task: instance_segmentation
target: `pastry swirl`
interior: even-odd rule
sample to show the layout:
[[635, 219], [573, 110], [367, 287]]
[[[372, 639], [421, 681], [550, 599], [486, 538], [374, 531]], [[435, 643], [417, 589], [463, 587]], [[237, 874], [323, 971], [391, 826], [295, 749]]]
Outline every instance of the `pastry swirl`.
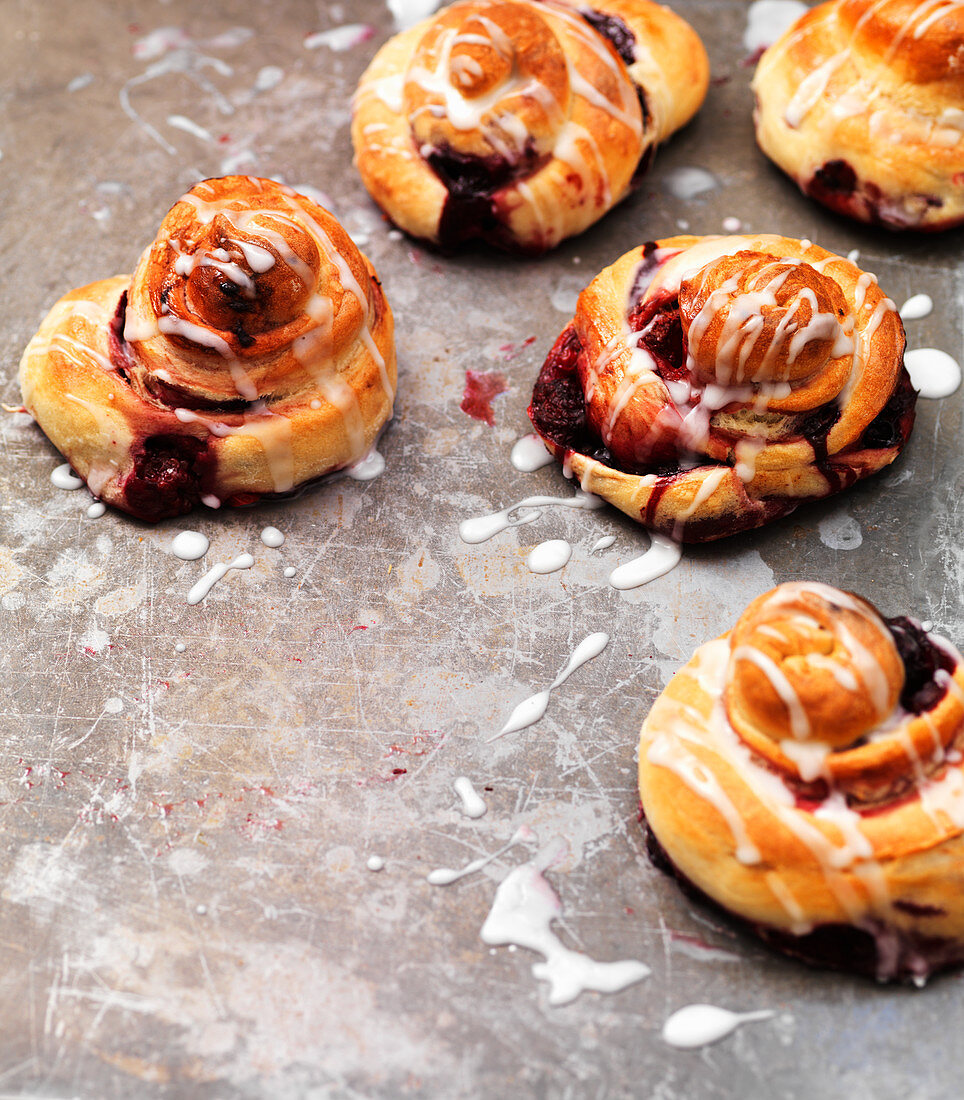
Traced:
[[187, 512], [201, 500], [210, 506], [249, 503], [263, 495], [283, 493], [364, 457], [391, 414], [396, 377], [392, 315], [374, 271], [333, 216], [311, 200], [274, 181], [242, 176], [200, 182], [173, 206], [131, 277], [117, 276], [70, 292], [55, 305], [24, 352], [19, 373], [25, 406], [97, 497], [148, 522]]
[[679, 541], [704, 541], [754, 527], [789, 513], [804, 501], [824, 498], [894, 461], [912, 429], [916, 396], [903, 366], [904, 334], [894, 303], [885, 297], [871, 274], [809, 242], [772, 235], [722, 237], [676, 237], [635, 248], [606, 269], [580, 294], [575, 315], [552, 348], [535, 385], [529, 415], [539, 436], [587, 491], [596, 493], [647, 526]]
[[590, 9], [571, 0], [461, 0], [384, 44], [361, 79], [354, 101], [352, 132], [357, 167], [370, 194], [395, 224], [413, 236], [447, 248], [477, 237], [509, 250], [538, 253], [585, 229], [619, 201], [648, 162], [655, 144], [686, 123], [702, 103], [709, 82], [708, 60], [698, 37], [682, 19], [649, 0], [608, 0]]
[[841, 214], [893, 229], [940, 230], [964, 222], [964, 5], [959, 0], [832, 0], [808, 11], [761, 57], [753, 82], [757, 139], [761, 149], [809, 195]]
[[775, 945], [809, 962], [864, 971], [881, 980], [924, 980], [935, 968], [964, 961], [964, 666], [955, 647], [907, 617], [885, 620], [869, 602], [821, 583], [784, 583], [752, 602], [731, 633], [700, 647], [657, 700], [643, 725], [639, 756], [640, 796], [654, 849], [682, 879]]

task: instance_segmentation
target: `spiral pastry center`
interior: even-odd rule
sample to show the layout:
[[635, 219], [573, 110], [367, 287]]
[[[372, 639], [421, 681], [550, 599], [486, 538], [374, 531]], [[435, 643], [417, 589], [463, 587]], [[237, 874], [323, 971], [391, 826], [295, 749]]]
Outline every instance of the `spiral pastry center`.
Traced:
[[846, 749], [883, 722], [894, 710], [905, 682], [904, 665], [888, 627], [869, 603], [819, 584], [788, 584], [752, 602], [732, 632], [726, 704], [731, 721], [738, 732], [760, 735], [776, 742], [817, 742], [829, 750]]
[[746, 383], [804, 383], [824, 369], [830, 361], [853, 352], [853, 318], [848, 316], [846, 301], [838, 284], [805, 262], [783, 259], [764, 253], [745, 251], [719, 258], [681, 280], [679, 297], [681, 321], [688, 346], [687, 367], [700, 382], [731, 386]]
[[439, 15], [419, 42], [405, 77], [404, 98], [414, 140], [420, 149], [470, 157], [498, 157], [512, 164], [550, 153], [568, 101], [569, 77], [563, 49], [545, 20], [527, 5], [504, 0], [456, 4]]

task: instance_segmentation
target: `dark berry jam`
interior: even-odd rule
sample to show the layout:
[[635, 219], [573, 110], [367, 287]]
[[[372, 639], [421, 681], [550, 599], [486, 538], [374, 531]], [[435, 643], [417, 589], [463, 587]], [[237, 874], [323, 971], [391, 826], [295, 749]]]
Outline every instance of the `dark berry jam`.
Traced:
[[624, 20], [618, 16], [607, 13], [597, 11], [591, 8], [582, 8], [578, 12], [598, 33], [609, 41], [627, 66], [632, 65], [636, 59], [635, 49], [636, 37]]
[[432, 150], [426, 157], [428, 164], [445, 186], [448, 193], [441, 216], [438, 231], [439, 244], [444, 248], [451, 248], [473, 238], [481, 238], [499, 244], [502, 234], [493, 199], [494, 194], [513, 180], [534, 171], [538, 159], [530, 145], [516, 160], [496, 155], [483, 157], [467, 155], [446, 146]]
[[562, 333], [550, 351], [535, 384], [528, 414], [532, 423], [541, 436], [564, 449], [587, 455], [609, 465], [613, 461], [608, 451], [591, 432], [586, 421], [584, 396], [576, 364], [583, 346], [571, 324]]
[[123, 487], [127, 510], [138, 518], [151, 522], [185, 514], [197, 506], [203, 491], [203, 485], [213, 472], [214, 461], [205, 441], [186, 436], [159, 435], [147, 438], [133, 456], [133, 468]]
[[108, 327], [108, 342], [109, 358], [114, 369], [125, 382], [129, 380], [130, 371], [132, 364], [129, 346], [124, 337], [128, 291], [125, 289], [120, 296], [117, 307]]
[[809, 186], [809, 192], [815, 199], [827, 194], [839, 195], [851, 195], [857, 188], [857, 177], [853, 168], [845, 160], [837, 159], [825, 163], [816, 170]]
[[817, 463], [825, 462], [827, 458], [827, 439], [829, 432], [840, 416], [840, 407], [837, 401], [833, 400], [809, 412], [798, 421], [796, 428], [797, 433], [807, 441], [813, 449], [815, 459]]
[[628, 321], [631, 331], [642, 333], [637, 342], [637, 347], [645, 349], [654, 358], [659, 375], [666, 380], [676, 380], [687, 376], [683, 335], [680, 315], [678, 295], [663, 295], [639, 302], [629, 315]]
[[952, 675], [955, 667], [951, 654], [937, 646], [918, 623], [908, 617], [897, 617], [886, 620], [888, 627], [893, 637], [905, 669], [905, 683], [900, 698], [900, 704], [908, 712], [918, 714], [931, 710], [947, 693], [947, 682], [939, 683], [935, 678], [939, 669]]
[[857, 445], [859, 449], [886, 449], [903, 446], [908, 439], [914, 423], [917, 394], [914, 390], [908, 372], [903, 368], [894, 392], [882, 410], [866, 429]]

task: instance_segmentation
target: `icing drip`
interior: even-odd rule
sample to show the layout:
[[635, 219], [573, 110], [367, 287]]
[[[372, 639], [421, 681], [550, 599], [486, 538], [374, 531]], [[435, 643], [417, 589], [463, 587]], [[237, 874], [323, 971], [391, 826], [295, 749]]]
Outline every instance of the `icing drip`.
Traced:
[[232, 570], [245, 570], [251, 568], [254, 564], [254, 559], [251, 554], [245, 553], [238, 556], [228, 563], [216, 563], [190, 590], [187, 597], [188, 605], [195, 605], [201, 602], [209, 593], [216, 583]]
[[566, 665], [548, 688], [531, 696], [516, 706], [509, 718], [499, 733], [487, 740], [491, 742], [511, 733], [520, 731], [540, 720], [546, 712], [551, 692], [562, 684], [580, 667], [600, 654], [609, 642], [609, 635], [603, 632], [596, 632], [586, 637], [575, 649]]
[[465, 776], [460, 776], [453, 782], [453, 788], [461, 801], [461, 812], [467, 817], [474, 819], [480, 818], [486, 813], [487, 807], [485, 802], [475, 790], [470, 779]]
[[470, 544], [478, 544], [509, 528], [530, 522], [540, 518], [545, 507], [555, 506], [586, 510], [594, 510], [604, 507], [604, 502], [598, 497], [578, 490], [572, 498], [537, 496], [529, 497], [501, 511], [463, 521], [459, 527], [459, 535], [463, 542]]
[[515, 868], [499, 885], [492, 908], [479, 933], [484, 943], [495, 945], [518, 945], [543, 955], [545, 961], [532, 966], [533, 976], [549, 983], [548, 1001], [550, 1005], [568, 1004], [585, 991], [616, 992], [647, 977], [651, 969], [635, 959], [601, 964], [585, 954], [565, 947], [551, 929], [552, 922], [562, 917], [561, 901], [542, 873], [558, 856], [558, 846], [549, 845], [532, 860]]
[[710, 1004], [692, 1004], [678, 1010], [667, 1019], [662, 1030], [662, 1038], [668, 1044], [680, 1049], [696, 1049], [722, 1040], [744, 1023], [768, 1020], [776, 1014], [771, 1010], [737, 1013]]

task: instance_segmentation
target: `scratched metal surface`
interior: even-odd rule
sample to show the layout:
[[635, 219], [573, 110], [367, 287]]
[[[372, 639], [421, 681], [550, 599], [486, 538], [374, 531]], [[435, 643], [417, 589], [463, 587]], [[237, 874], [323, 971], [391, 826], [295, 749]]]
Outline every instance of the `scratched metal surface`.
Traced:
[[[146, 528], [114, 513], [88, 520], [86, 492], [60, 492], [48, 480], [59, 457], [23, 415], [0, 419], [0, 627], [3, 631], [0, 780], [0, 1095], [97, 1098], [580, 1095], [660, 1098], [957, 1096], [960, 977], [937, 979], [922, 993], [803, 970], [709, 920], [648, 864], [635, 821], [634, 754], [637, 729], [652, 697], [696, 644], [728, 626], [750, 598], [786, 578], [822, 578], [865, 593], [890, 614], [912, 612], [964, 641], [961, 398], [921, 403], [916, 435], [896, 468], [826, 505], [807, 509], [766, 531], [689, 552], [676, 572], [623, 595], [605, 584], [610, 568], [643, 550], [646, 536], [614, 512], [555, 513], [473, 548], [458, 541], [459, 521], [537, 492], [570, 492], [556, 468], [520, 475], [508, 463], [538, 364], [566, 317], [560, 308], [598, 269], [636, 241], [677, 231], [719, 232], [724, 216], [860, 254], [896, 301], [923, 290], [935, 298], [932, 317], [909, 324], [909, 341], [962, 356], [960, 236], [928, 240], [887, 237], [825, 216], [768, 167], [751, 142], [744, 4], [695, 0], [674, 5], [705, 33], [717, 79], [700, 119], [663, 150], [641, 191], [594, 229], [538, 263], [478, 253], [445, 260], [389, 236], [352, 171], [348, 146], [349, 94], [391, 22], [382, 4], [107, 2], [39, 5], [5, 0], [0, 50], [2, 400], [17, 405], [16, 361], [45, 310], [66, 289], [131, 268], [168, 206], [197, 179], [235, 168], [321, 188], [377, 265], [396, 313], [401, 372], [397, 417], [381, 445], [388, 469], [374, 482], [335, 481], [290, 503]], [[485, 948], [478, 935], [499, 878], [528, 854], [520, 847], [446, 890], [426, 885], [424, 873], [497, 850], [521, 824], [569, 842], [570, 856], [548, 874], [565, 906], [561, 937], [599, 959], [641, 958], [653, 976], [626, 991], [549, 1008], [527, 952]], [[658, 1036], [668, 1012], [694, 1000], [779, 1013], [698, 1054], [671, 1051]], [[586, 633], [607, 629], [611, 645], [553, 695], [547, 717], [528, 731], [486, 745], [516, 702], [547, 685]], [[228, 577], [196, 608], [184, 598], [205, 564], [179, 562], [169, 551], [172, 534], [188, 526], [211, 537], [210, 563], [251, 549], [256, 567]], [[466, 368], [502, 371], [509, 383], [491, 428], [459, 411]], [[356, 20], [378, 25], [375, 38], [342, 52], [304, 47], [306, 34]], [[569, 538], [576, 551], [563, 573], [535, 577], [523, 565], [528, 547], [550, 537]], [[718, 186], [691, 202], [674, 196], [668, 182], [678, 167], [708, 168]], [[465, 773], [490, 806], [478, 822], [461, 816], [450, 783]], [[138, 57], [133, 45], [164, 25], [183, 31], [177, 51]], [[261, 546], [258, 532], [273, 523], [288, 536], [280, 551]], [[589, 554], [602, 534], [618, 536], [611, 550]], [[365, 869], [373, 853], [387, 861], [380, 875]], [[212, 140], [168, 121], [188, 118]]]

